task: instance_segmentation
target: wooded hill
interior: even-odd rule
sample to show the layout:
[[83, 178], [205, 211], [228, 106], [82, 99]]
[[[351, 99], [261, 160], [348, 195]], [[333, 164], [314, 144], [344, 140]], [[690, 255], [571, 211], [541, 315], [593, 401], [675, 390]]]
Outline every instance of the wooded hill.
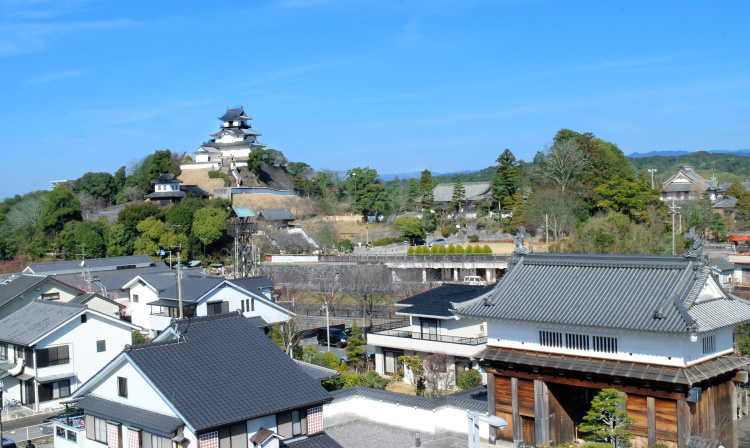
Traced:
[[691, 166], [705, 178], [710, 178], [713, 173], [720, 180], [730, 182], [736, 180], [743, 181], [747, 180], [750, 169], [750, 157], [733, 154], [715, 153], [701, 151], [688, 154], [675, 156], [656, 156], [633, 158], [628, 158], [631, 165], [635, 167], [637, 171], [649, 169], [657, 169], [655, 179], [662, 182], [675, 173], [680, 166]]

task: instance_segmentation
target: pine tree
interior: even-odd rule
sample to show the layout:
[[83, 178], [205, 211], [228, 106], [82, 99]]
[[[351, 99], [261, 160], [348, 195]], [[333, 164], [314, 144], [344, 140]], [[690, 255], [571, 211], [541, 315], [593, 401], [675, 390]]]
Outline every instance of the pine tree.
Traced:
[[347, 360], [359, 370], [361, 369], [366, 351], [365, 342], [361, 331], [359, 328], [356, 319], [353, 322], [351, 329], [351, 333], [346, 348]]
[[511, 219], [510, 224], [512, 230], [517, 230], [519, 226], [523, 226], [525, 217], [524, 214], [524, 200], [520, 192], [516, 192], [513, 196], [513, 215]]
[[427, 168], [421, 173], [421, 177], [419, 183], [419, 189], [422, 193], [426, 193], [428, 190], [432, 190], [434, 187], [434, 185], [431, 173]]
[[410, 179], [408, 183], [407, 194], [407, 198], [406, 210], [413, 210], [417, 207], [415, 201], [420, 195], [419, 182], [415, 179]]
[[466, 195], [465, 188], [461, 179], [456, 179], [453, 190], [452, 199], [452, 205], [455, 210], [459, 212], [461, 211], [461, 205], [463, 200], [464, 202]]
[[628, 440], [633, 438], [627, 427], [635, 424], [635, 420], [629, 417], [626, 410], [619, 410], [627, 401], [627, 397], [623, 395], [616, 389], [603, 389], [594, 397], [589, 410], [583, 418], [583, 422], [578, 426], [585, 440], [610, 443], [615, 448], [626, 444]]

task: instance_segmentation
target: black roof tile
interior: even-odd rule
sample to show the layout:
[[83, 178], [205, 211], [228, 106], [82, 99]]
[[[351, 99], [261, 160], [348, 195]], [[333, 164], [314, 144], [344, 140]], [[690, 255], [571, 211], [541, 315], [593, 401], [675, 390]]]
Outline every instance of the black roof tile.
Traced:
[[76, 407], [83, 409], [88, 413], [101, 418], [111, 419], [149, 431], [166, 435], [174, 435], [178, 428], [183, 427], [183, 422], [178, 418], [140, 408], [119, 403], [92, 395], [88, 395], [77, 401]]
[[397, 305], [410, 305], [396, 312], [400, 315], [432, 316], [437, 317], [451, 317], [455, 314], [452, 312], [453, 304], [463, 303], [477, 298], [485, 294], [493, 289], [494, 285], [483, 286], [479, 285], [444, 285], [408, 298], [398, 302]]

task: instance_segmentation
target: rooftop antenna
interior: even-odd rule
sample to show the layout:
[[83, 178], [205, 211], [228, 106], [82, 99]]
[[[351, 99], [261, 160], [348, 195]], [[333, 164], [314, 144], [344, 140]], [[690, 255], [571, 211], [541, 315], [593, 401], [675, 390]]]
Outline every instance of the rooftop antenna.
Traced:
[[73, 255], [78, 255], [82, 256], [82, 261], [85, 261], [85, 251], [86, 243], [82, 243], [77, 245], [79, 247], [81, 247], [81, 253], [75, 254]]
[[51, 246], [54, 248], [49, 252], [45, 254], [53, 257], [53, 276], [56, 276], [56, 259], [59, 252], [57, 249], [57, 244], [52, 242]]

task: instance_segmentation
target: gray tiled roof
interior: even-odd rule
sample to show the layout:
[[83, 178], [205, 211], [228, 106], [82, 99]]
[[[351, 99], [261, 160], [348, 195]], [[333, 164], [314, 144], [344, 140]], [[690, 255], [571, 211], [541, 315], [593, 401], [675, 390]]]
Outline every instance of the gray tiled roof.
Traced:
[[714, 208], [733, 208], [736, 204], [737, 202], [737, 198], [731, 196], [718, 201], [714, 202], [711, 207]]
[[177, 340], [143, 344], [126, 349], [126, 354], [173, 406], [192, 428], [199, 431], [296, 408], [312, 406], [330, 401], [331, 396], [319, 383], [310, 377], [260, 330], [238, 312], [182, 320], [179, 327], [182, 336]]
[[246, 115], [243, 106], [239, 108], [233, 108], [235, 109], [228, 108], [223, 116], [218, 118], [219, 120], [226, 121], [234, 121], [249, 120], [253, 118]]
[[[224, 278], [208, 276], [187, 276], [182, 279], [182, 296], [183, 301], [192, 302], [196, 301], [225, 280]], [[176, 282], [158, 295], [163, 299], [178, 299]]]
[[362, 396], [382, 401], [431, 410], [444, 406], [452, 406], [485, 412], [487, 411], [487, 400], [477, 400], [461, 395], [451, 395], [435, 398], [424, 397], [378, 389], [371, 388], [360, 386], [353, 386], [331, 392], [335, 400], [338, 399], [351, 396]]
[[163, 191], [153, 192], [149, 194], [144, 196], [144, 198], [153, 199], [177, 198], [186, 197], [187, 192], [179, 190], [173, 190], [171, 191]]
[[494, 285], [482, 286], [476, 285], [444, 285], [408, 298], [398, 302], [397, 305], [409, 305], [396, 312], [400, 315], [410, 315], [425, 316], [444, 317], [448, 318], [455, 315], [452, 311], [453, 305], [466, 302], [480, 297], [494, 288]]
[[325, 433], [315, 435], [292, 442], [286, 442], [282, 441], [280, 445], [281, 447], [296, 448], [342, 448], [342, 445], [341, 445]]
[[[706, 302], [696, 301], [710, 274], [710, 268], [705, 258], [689, 258], [678, 256], [612, 255], [578, 254], [531, 254], [511, 257], [509, 270], [490, 293], [488, 300], [480, 299], [457, 307], [456, 314], [469, 317], [575, 326], [669, 333], [707, 332], [722, 326], [738, 325], [750, 321], [750, 302], [722, 292], [723, 298]], [[724, 321], [709, 317], [713, 313], [719, 315]]]
[[228, 282], [235, 284], [240, 287], [248, 291], [253, 293], [258, 294], [265, 290], [273, 289], [275, 285], [272, 281], [265, 276], [258, 276], [256, 277], [252, 277], [240, 278], [228, 280]]
[[152, 185], [159, 184], [164, 184], [183, 183], [183, 181], [177, 178], [176, 174], [170, 173], [161, 173], [157, 179], [151, 182]]
[[[131, 280], [138, 276], [146, 273], [161, 272], [170, 272], [171, 270], [164, 262], [151, 260], [151, 266], [115, 270], [99, 271], [91, 273], [92, 278], [97, 277], [99, 282], [109, 291], [120, 289]], [[55, 279], [67, 284], [83, 290], [87, 290], [87, 284], [80, 271], [75, 273], [56, 275]], [[92, 285], [92, 289], [98, 290], [98, 286]]]
[[262, 208], [259, 213], [259, 217], [261, 217], [265, 220], [270, 221], [277, 221], [292, 220], [296, 219], [289, 208]]
[[178, 418], [132, 406], [126, 405], [92, 395], [88, 395], [76, 402], [76, 407], [83, 409], [89, 414], [102, 418], [109, 419], [113, 419], [121, 423], [143, 429], [149, 432], [167, 435], [174, 435], [178, 428], [184, 425], [182, 421]]
[[[463, 183], [465, 190], [465, 199], [469, 201], [475, 201], [489, 197], [490, 188], [491, 188], [490, 182], [468, 182]], [[451, 202], [453, 197], [454, 183], [442, 183], [435, 186], [433, 190], [433, 194], [435, 202]]]
[[121, 308], [126, 308], [126, 306], [122, 304], [116, 302], [108, 298], [104, 297], [97, 293], [93, 292], [85, 292], [80, 294], [69, 301], [68, 303], [85, 304], [94, 298], [98, 298]]
[[21, 294], [46, 280], [47, 277], [31, 275], [19, 275], [8, 282], [4, 284], [0, 284], [0, 306], [4, 305]]
[[35, 300], [0, 321], [0, 341], [4, 341], [24, 345], [28, 345], [69, 319], [84, 312], [88, 308], [81, 304], [42, 300]]
[[[147, 255], [132, 255], [127, 256], [85, 259], [85, 264], [92, 272], [104, 270], [115, 270], [119, 266], [126, 266], [135, 265], [136, 267], [152, 265], [155, 262]], [[40, 275], [50, 275], [54, 273], [80, 273], [82, 269], [81, 266], [81, 260], [70, 260], [66, 261], [30, 263], [26, 269]]]
[[693, 170], [693, 168], [689, 166], [684, 166], [679, 168], [677, 172], [664, 182], [665, 186], [672, 183], [681, 173], [687, 178], [692, 181], [699, 184], [705, 188], [708, 181]]
[[328, 379], [336, 377], [340, 374], [338, 371], [324, 367], [309, 363], [299, 360], [294, 360], [310, 377], [318, 381], [322, 381]]

